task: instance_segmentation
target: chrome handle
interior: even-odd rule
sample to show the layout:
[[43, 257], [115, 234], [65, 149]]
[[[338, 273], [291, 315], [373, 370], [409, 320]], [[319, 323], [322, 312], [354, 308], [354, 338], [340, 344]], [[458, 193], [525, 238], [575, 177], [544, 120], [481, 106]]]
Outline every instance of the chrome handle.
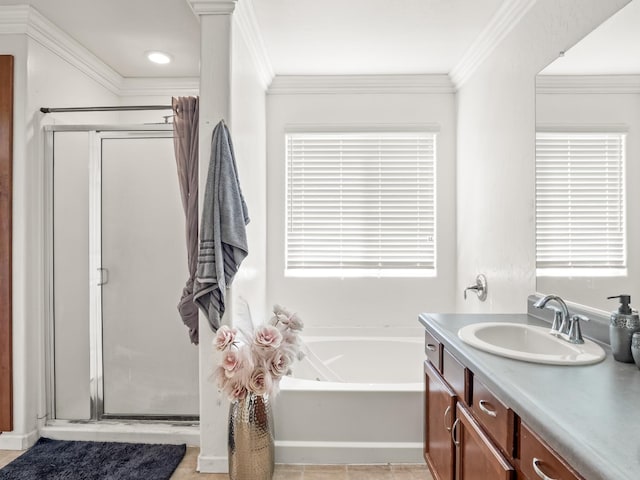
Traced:
[[108, 273], [108, 269], [104, 268], [97, 268], [98, 273], [99, 271], [100, 276], [99, 280], [97, 283], [98, 287], [104, 285], [108, 282], [109, 278]]
[[490, 403], [484, 400], [480, 400], [479, 403], [479, 407], [482, 412], [492, 417], [497, 417], [497, 414], [495, 410], [492, 410], [486, 407], [486, 405], [490, 405]]
[[482, 274], [478, 274], [476, 278], [476, 283], [464, 289], [463, 294], [465, 301], [467, 298], [467, 291], [472, 290], [476, 292], [476, 294], [480, 301], [486, 300], [487, 296], [487, 282], [486, 277]]
[[452, 427], [446, 426], [448, 425], [447, 418], [447, 417], [451, 410], [451, 406], [447, 406], [446, 410], [445, 410], [443, 418], [444, 424], [445, 429], [449, 432], [451, 432]]
[[569, 335], [568, 342], [575, 344], [583, 344], [584, 342], [582, 335], [580, 324], [580, 320], [585, 321], [589, 321], [589, 318], [583, 315], [575, 314], [570, 319]]
[[550, 328], [550, 333], [555, 334], [560, 333], [562, 328], [563, 323], [565, 320], [561, 309], [553, 306], [548, 306], [544, 308], [553, 312], [554, 312], [554, 317], [551, 329]]
[[466, 300], [467, 298], [467, 291], [472, 290], [477, 292], [479, 291], [479, 287], [476, 285], [472, 285], [474, 286], [470, 286], [464, 289], [463, 294], [464, 299]]
[[426, 346], [427, 350], [436, 352], [436, 346], [432, 344], [427, 344]]
[[460, 442], [455, 438], [456, 436], [456, 428], [458, 424], [460, 421], [459, 417], [458, 419], [455, 420], [451, 428], [451, 436], [453, 443], [457, 446], [461, 445], [460, 444]]
[[557, 480], [553, 478], [548, 476], [540, 469], [539, 465], [542, 461], [539, 459], [534, 457], [532, 463], [533, 468], [535, 473], [539, 476], [538, 477], [544, 480]]

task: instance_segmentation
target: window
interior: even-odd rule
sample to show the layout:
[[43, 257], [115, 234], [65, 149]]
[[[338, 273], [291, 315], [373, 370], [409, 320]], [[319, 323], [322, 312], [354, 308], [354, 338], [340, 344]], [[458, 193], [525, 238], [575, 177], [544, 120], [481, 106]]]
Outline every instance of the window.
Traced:
[[625, 133], [589, 133], [539, 132], [536, 137], [536, 245], [537, 267], [542, 275], [613, 275], [623, 273], [626, 266], [624, 162], [625, 154]]
[[287, 159], [286, 276], [435, 276], [435, 168], [436, 134], [421, 132], [393, 133], [295, 133], [286, 135]]

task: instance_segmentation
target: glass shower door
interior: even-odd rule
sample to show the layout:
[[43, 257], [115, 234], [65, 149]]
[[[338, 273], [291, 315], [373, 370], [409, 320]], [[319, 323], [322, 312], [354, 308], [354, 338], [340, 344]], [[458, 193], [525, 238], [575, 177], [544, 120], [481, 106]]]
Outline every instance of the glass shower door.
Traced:
[[176, 305], [187, 276], [184, 218], [178, 184], [171, 132], [126, 132], [99, 133], [101, 149], [100, 247], [96, 287], [100, 289], [98, 297], [101, 302], [101, 360], [102, 382], [98, 382], [98, 398], [102, 397], [102, 408], [98, 407], [98, 416], [103, 418], [175, 417], [194, 418], [198, 415], [198, 349], [190, 343], [187, 330], [182, 324]]
[[90, 422], [105, 418], [195, 420], [199, 413], [198, 349], [191, 344], [176, 308], [187, 274], [184, 224], [170, 126], [104, 127], [54, 125], [46, 129], [47, 154], [46, 173], [49, 212], [47, 216], [48, 258], [47, 387], [50, 418], [57, 421]]

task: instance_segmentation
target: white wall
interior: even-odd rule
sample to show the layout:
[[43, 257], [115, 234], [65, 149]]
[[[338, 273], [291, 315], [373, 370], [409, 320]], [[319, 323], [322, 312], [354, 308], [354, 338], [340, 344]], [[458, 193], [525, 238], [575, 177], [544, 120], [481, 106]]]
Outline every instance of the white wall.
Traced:
[[13, 288], [14, 408], [14, 431], [0, 436], [0, 448], [25, 448], [36, 440], [38, 420], [44, 418], [45, 411], [44, 392], [44, 286], [43, 189], [42, 124], [59, 121], [55, 116], [47, 117], [39, 112], [41, 106], [71, 106], [104, 103], [116, 100], [113, 95], [26, 35], [1, 35], [0, 40], [0, 52], [15, 55], [14, 143]]
[[[240, 183], [249, 213], [250, 222], [247, 226], [249, 254], [243, 262], [234, 282], [234, 294], [236, 298], [243, 299], [248, 303], [254, 323], [264, 321], [268, 314], [266, 300], [266, 174], [266, 108], [265, 89], [261, 81], [244, 38], [236, 28], [233, 37], [232, 51], [234, 55], [232, 64], [231, 119], [230, 129], [235, 151]], [[242, 308], [239, 304], [235, 310], [236, 315], [242, 315]]]
[[[417, 327], [417, 314], [426, 311], [452, 311], [454, 306], [452, 291], [455, 284], [455, 98], [453, 94], [326, 94], [269, 94], [267, 100], [267, 194], [267, 297], [269, 302], [282, 304], [299, 313], [306, 327]], [[439, 125], [437, 160], [437, 278], [288, 278], [284, 276], [285, 213], [285, 133], [287, 126], [305, 125], [355, 126]]]
[[[457, 235], [458, 274], [456, 295], [458, 310], [465, 312], [525, 312], [527, 296], [535, 291], [534, 191], [535, 125], [535, 75], [546, 65], [625, 4], [629, 0], [566, 0], [562, 2], [551, 0], [538, 0], [515, 27], [458, 91], [457, 172]], [[483, 304], [471, 295], [466, 303], [462, 299], [462, 289], [473, 282], [476, 273], [486, 273], [490, 294]]]
[[[29, 356], [26, 348], [31, 327], [26, 320], [29, 306], [27, 299], [30, 278], [26, 275], [24, 266], [28, 261], [29, 249], [25, 246], [28, 240], [26, 211], [28, 200], [25, 185], [28, 181], [26, 165], [25, 120], [25, 110], [27, 86], [27, 38], [20, 35], [2, 35], [0, 39], [0, 53], [14, 56], [14, 101], [13, 204], [12, 286], [13, 372], [13, 432], [0, 434], [0, 448], [19, 449], [27, 445], [30, 433], [34, 431], [35, 419], [35, 400], [31, 400], [34, 390], [33, 385], [26, 380], [33, 375], [34, 363]], [[31, 440], [36, 439], [33, 433]]]
[[[228, 125], [234, 146], [239, 179], [250, 217], [247, 233], [249, 254], [242, 264], [233, 283], [231, 294], [227, 298], [227, 312], [222, 320], [235, 322], [244, 317], [248, 307], [255, 323], [262, 321], [266, 315], [265, 286], [266, 187], [265, 120], [265, 92], [248, 46], [235, 19], [225, 14], [201, 16], [202, 41], [200, 125], [200, 188], [202, 193], [209, 162], [211, 135], [214, 127], [222, 117]], [[200, 453], [197, 466], [200, 472], [227, 472], [227, 437], [228, 403], [211, 380], [214, 363], [219, 362], [219, 355], [212, 347], [213, 334], [200, 314]]]
[[605, 298], [625, 292], [640, 301], [640, 252], [638, 248], [640, 244], [640, 223], [638, 219], [638, 210], [640, 206], [640, 161], [640, 94], [636, 93], [619, 94], [613, 93], [604, 94], [538, 94], [536, 98], [536, 121], [539, 126], [549, 125], [582, 126], [589, 128], [596, 126], [621, 126], [627, 130], [626, 154], [627, 224], [628, 275], [621, 277], [537, 277], [537, 291], [543, 293], [552, 293], [557, 294], [568, 300], [603, 310], [611, 310], [616, 307], [616, 302]]

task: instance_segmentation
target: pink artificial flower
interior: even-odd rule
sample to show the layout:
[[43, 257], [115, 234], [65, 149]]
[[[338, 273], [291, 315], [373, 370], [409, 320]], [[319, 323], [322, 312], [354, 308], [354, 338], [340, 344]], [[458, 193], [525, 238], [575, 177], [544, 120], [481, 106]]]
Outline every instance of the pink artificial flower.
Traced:
[[229, 382], [225, 390], [230, 401], [235, 401], [240, 400], [245, 398], [247, 393], [247, 389], [241, 381], [234, 382]]
[[300, 349], [299, 342], [299, 337], [297, 331], [295, 331], [291, 329], [288, 329], [282, 333], [283, 337], [283, 343], [284, 343], [296, 349]]
[[269, 374], [265, 368], [261, 366], [254, 369], [250, 378], [247, 389], [256, 394], [261, 395], [265, 394], [270, 392], [272, 388], [272, 380]]
[[235, 339], [237, 332], [236, 328], [231, 328], [226, 325], [222, 325], [218, 330], [214, 342], [217, 350], [221, 351], [228, 347]]
[[234, 327], [222, 326], [217, 332], [214, 343], [217, 350], [222, 352], [221, 363], [212, 374], [212, 378], [216, 380], [219, 387], [231, 401], [237, 401], [246, 397], [249, 392], [258, 395], [277, 394], [280, 378], [289, 372], [291, 365], [296, 358], [300, 359], [304, 355], [301, 351], [302, 345], [299, 335], [303, 325], [299, 317], [276, 304], [274, 308], [274, 315], [268, 324], [257, 327], [252, 334], [248, 344], [236, 338], [239, 333]]
[[301, 331], [303, 328], [303, 323], [297, 314], [294, 314], [281, 321], [288, 327], [288, 328], [294, 331]]
[[271, 374], [276, 377], [280, 377], [284, 375], [288, 372], [289, 367], [291, 363], [291, 357], [281, 350], [275, 350], [268, 363], [268, 368]]
[[222, 360], [222, 366], [225, 371], [225, 375], [229, 378], [233, 376], [236, 369], [240, 364], [240, 357], [237, 351], [233, 350], [228, 350], [224, 352]]
[[265, 349], [277, 349], [280, 345], [282, 341], [282, 335], [280, 331], [275, 327], [271, 325], [261, 325], [257, 330], [255, 334], [254, 340], [254, 344], [259, 347]]
[[222, 366], [218, 366], [214, 371], [211, 376], [211, 379], [215, 381], [219, 389], [225, 389], [226, 385], [228, 382], [228, 378], [226, 377], [225, 370]]

